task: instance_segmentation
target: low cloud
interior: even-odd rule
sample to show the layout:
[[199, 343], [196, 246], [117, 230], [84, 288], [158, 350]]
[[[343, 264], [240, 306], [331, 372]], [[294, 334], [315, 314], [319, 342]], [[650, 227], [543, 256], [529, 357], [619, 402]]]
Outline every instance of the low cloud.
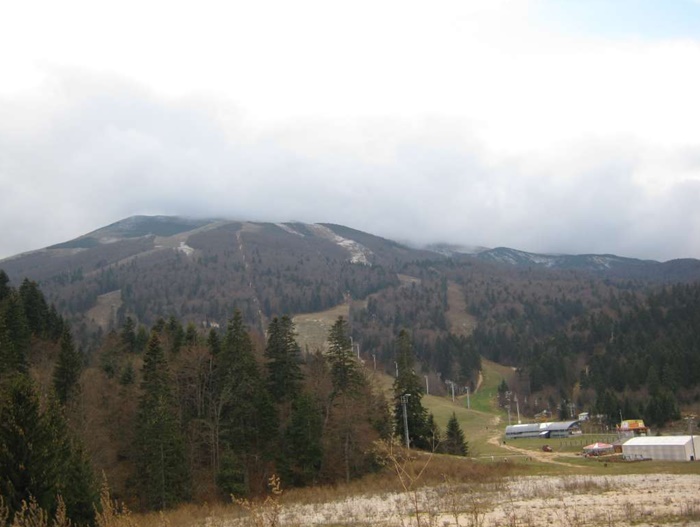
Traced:
[[[561, 36], [527, 20], [529, 2], [481, 2], [462, 9], [455, 2], [429, 13], [412, 4], [400, 13], [389, 36], [383, 20], [394, 20], [394, 10], [381, 11], [372, 20], [355, 11], [342, 16], [328, 11], [328, 26], [303, 29], [304, 16], [290, 11], [290, 23], [273, 22], [281, 40], [263, 45], [259, 54], [243, 55], [240, 45], [262, 42], [263, 36], [241, 26], [203, 39], [213, 45], [207, 50], [178, 48], [183, 64], [174, 59], [164, 64], [162, 78], [136, 59], [130, 71], [125, 57], [100, 73], [88, 66], [39, 65], [31, 76], [31, 87], [0, 94], [0, 258], [58, 243], [133, 214], [165, 214], [275, 221], [336, 222], [394, 239], [423, 243], [441, 241], [471, 245], [506, 246], [538, 252], [609, 253], [659, 259], [700, 256], [700, 157], [700, 106], [695, 103], [700, 86], [700, 44], [690, 40], [614, 40]], [[265, 9], [248, 15], [262, 25]], [[119, 49], [104, 48], [106, 60]], [[342, 26], [348, 16], [355, 26]], [[362, 32], [364, 41], [351, 40]]]

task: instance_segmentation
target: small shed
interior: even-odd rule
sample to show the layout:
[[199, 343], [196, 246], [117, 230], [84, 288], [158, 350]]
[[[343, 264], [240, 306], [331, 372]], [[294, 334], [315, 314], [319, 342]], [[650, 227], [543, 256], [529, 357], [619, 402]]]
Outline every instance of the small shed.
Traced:
[[622, 446], [622, 451], [624, 459], [644, 459], [674, 461], [693, 461], [697, 459], [697, 452], [700, 452], [700, 436], [682, 435], [684, 436], [640, 436], [629, 439]]

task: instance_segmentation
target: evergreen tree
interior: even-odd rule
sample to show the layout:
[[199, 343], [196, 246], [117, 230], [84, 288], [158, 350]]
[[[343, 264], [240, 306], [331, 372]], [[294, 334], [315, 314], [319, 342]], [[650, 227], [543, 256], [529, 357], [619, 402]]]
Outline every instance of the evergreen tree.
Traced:
[[431, 438], [431, 432], [428, 427], [428, 414], [426, 409], [422, 406], [423, 386], [418, 376], [414, 370], [414, 356], [410, 337], [405, 329], [400, 331], [395, 344], [398, 375], [394, 382], [394, 412], [395, 432], [400, 438], [405, 435], [402, 396], [405, 400], [410, 443], [417, 448], [430, 450], [432, 445]]
[[149, 339], [149, 335], [148, 331], [145, 326], [141, 325], [140, 324], [136, 332], [135, 349], [135, 353], [142, 353], [145, 349], [147, 345]]
[[265, 355], [267, 359], [268, 381], [268, 390], [277, 403], [286, 400], [290, 401], [296, 399], [300, 392], [301, 382], [303, 378], [300, 365], [300, 348], [295, 339], [294, 324], [288, 316], [283, 316], [280, 320], [276, 317], [269, 323]]
[[165, 329], [170, 341], [170, 353], [176, 354], [180, 351], [185, 339], [185, 333], [181, 323], [174, 315], [171, 315], [168, 320]]
[[278, 430], [276, 413], [271, 397], [267, 391], [254, 354], [252, 341], [247, 328], [244, 324], [241, 312], [237, 310], [229, 322], [221, 351], [215, 357], [216, 370], [215, 374], [220, 411], [222, 449], [218, 482], [221, 489], [228, 493], [246, 493], [263, 490], [266, 484], [268, 466], [275, 456], [275, 447]]
[[136, 427], [136, 448], [137, 482], [140, 496], [146, 506], [153, 509], [164, 509], [190, 497], [190, 480], [184, 449], [183, 440], [175, 412], [168, 366], [158, 335], [154, 332], [149, 341], [142, 370], [142, 393], [139, 400]]
[[23, 501], [29, 502], [32, 496], [44, 510], [52, 510], [55, 504], [55, 496], [60, 468], [59, 461], [54, 454], [52, 433], [45, 417], [41, 412], [37, 393], [31, 381], [24, 375], [16, 375], [10, 381], [5, 394], [0, 399], [0, 487], [0, 493], [6, 500], [12, 514], [19, 510]]
[[45, 422], [52, 439], [52, 445], [51, 450], [58, 468], [56, 482], [55, 494], [61, 496], [65, 504], [68, 516], [74, 524], [86, 525], [92, 524], [94, 520], [95, 506], [98, 501], [98, 489], [90, 462], [79, 441], [71, 435], [63, 408], [56, 399], [51, 398], [44, 414]]
[[454, 455], [465, 456], [468, 454], [468, 446], [461, 428], [454, 412], [448, 422], [446, 430], [445, 439], [443, 445], [443, 449], [445, 453]]
[[136, 350], [136, 336], [135, 323], [131, 317], [127, 316], [122, 327], [120, 334], [120, 340], [123, 350], [128, 353], [134, 353]]
[[278, 466], [284, 482], [294, 486], [304, 486], [314, 484], [317, 480], [321, 467], [323, 456], [322, 439], [323, 419], [320, 409], [312, 397], [306, 394], [301, 394], [293, 401], [290, 422], [284, 433], [284, 438], [278, 461]]
[[38, 505], [50, 514], [56, 511], [57, 496], [61, 495], [66, 506], [68, 518], [75, 524], [88, 524], [92, 522], [97, 495], [92, 469], [77, 440], [71, 436], [61, 407], [55, 400], [50, 399], [45, 410], [41, 410], [36, 389], [30, 379], [24, 375], [17, 375], [7, 381], [0, 399], [0, 496], [4, 497], [12, 515], [20, 509], [23, 501], [29, 502], [30, 498], [36, 499]]
[[207, 344], [209, 349], [212, 356], [215, 357], [220, 354], [221, 348], [221, 344], [218, 333], [214, 329], [210, 329], [207, 339]]
[[72, 396], [79, 391], [79, 380], [82, 368], [82, 359], [81, 355], [75, 348], [69, 327], [65, 326], [61, 337], [60, 350], [54, 371], [53, 378], [53, 384], [56, 395], [59, 401], [65, 405]]
[[334, 479], [343, 475], [346, 481], [367, 471], [369, 461], [367, 452], [373, 439], [378, 437], [377, 429], [373, 427], [373, 417], [374, 399], [358, 362], [352, 352], [347, 322], [340, 316], [329, 332], [329, 346], [328, 359], [332, 388], [327, 401], [326, 425], [324, 429], [324, 471], [327, 476]]
[[49, 309], [43, 294], [40, 290], [37, 283], [25, 278], [19, 288], [19, 292], [29, 328], [34, 335], [41, 336], [46, 336], [48, 327], [49, 315]]
[[351, 340], [349, 334], [348, 323], [340, 315], [329, 332], [328, 344], [329, 342], [328, 359], [330, 364], [334, 390], [336, 394], [352, 391], [364, 385], [364, 379], [358, 365], [351, 348]]
[[194, 346], [198, 344], [199, 337], [196, 326], [193, 322], [189, 322], [186, 327], [184, 337], [184, 343], [188, 346]]
[[4, 270], [0, 269], [0, 305], [4, 299], [8, 297], [11, 291], [9, 284], [9, 278]]
[[18, 372], [22, 373], [27, 371], [28, 365], [28, 360], [27, 356], [29, 349], [31, 334], [21, 299], [16, 292], [12, 290], [0, 307], [0, 375]]

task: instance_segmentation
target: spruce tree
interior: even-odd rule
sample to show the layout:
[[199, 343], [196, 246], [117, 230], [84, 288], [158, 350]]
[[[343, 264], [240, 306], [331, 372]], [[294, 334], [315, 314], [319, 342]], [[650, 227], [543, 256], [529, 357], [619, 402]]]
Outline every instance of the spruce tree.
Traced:
[[227, 493], [247, 493], [265, 488], [266, 468], [275, 456], [275, 446], [278, 433], [277, 416], [271, 396], [267, 391], [255, 357], [251, 338], [243, 320], [241, 312], [237, 310], [229, 322], [223, 344], [215, 359], [215, 374], [217, 399], [220, 410], [220, 423], [222, 448], [218, 481], [220, 488]]
[[52, 510], [55, 504], [55, 496], [60, 468], [59, 464], [61, 460], [56, 458], [51, 430], [44, 415], [41, 411], [36, 390], [30, 379], [25, 375], [16, 375], [9, 382], [5, 392], [0, 399], [0, 487], [0, 493], [5, 499], [12, 515], [19, 510], [24, 500], [28, 503], [32, 496], [43, 510]]
[[72, 396], [78, 392], [80, 387], [79, 382], [82, 366], [82, 359], [81, 355], [75, 348], [69, 327], [65, 326], [62, 334], [59, 353], [53, 376], [53, 388], [60, 403], [65, 405]]
[[278, 465], [283, 481], [291, 486], [301, 486], [312, 485], [317, 481], [323, 458], [322, 436], [323, 424], [323, 417], [320, 409], [314, 398], [307, 394], [301, 394], [293, 401], [290, 421], [284, 433], [284, 439], [282, 443], [278, 460]]
[[359, 364], [352, 351], [347, 322], [340, 316], [330, 330], [328, 340], [329, 345], [328, 358], [332, 388], [327, 405], [329, 412], [326, 419], [326, 427], [324, 431], [324, 469], [329, 477], [338, 477], [342, 474], [347, 481], [367, 470], [369, 443], [378, 436], [372, 422], [373, 397]]
[[303, 376], [301, 370], [300, 348], [295, 339], [294, 324], [288, 316], [284, 316], [279, 320], [276, 316], [270, 323], [268, 327], [267, 343], [265, 353], [267, 359], [268, 387], [270, 393], [276, 402], [292, 401], [299, 395]]
[[135, 323], [131, 317], [127, 316], [122, 327], [120, 334], [120, 341], [124, 351], [128, 353], [134, 353], [136, 350], [136, 338]]
[[359, 388], [364, 385], [364, 378], [352, 351], [348, 325], [347, 321], [340, 315], [329, 332], [328, 343], [329, 345], [328, 356], [335, 394], [350, 392]]
[[16, 375], [5, 383], [3, 393], [0, 393], [0, 493], [4, 498], [12, 515], [20, 509], [23, 501], [28, 502], [33, 497], [40, 507], [50, 514], [54, 513], [57, 505], [57, 496], [61, 495], [66, 506], [68, 518], [75, 524], [87, 525], [93, 522], [98, 489], [95, 484], [92, 469], [77, 438], [71, 436], [62, 408], [55, 399], [49, 398], [46, 408], [42, 411], [36, 388], [27, 375]]
[[174, 408], [170, 376], [166, 359], [158, 335], [154, 332], [149, 340], [142, 370], [142, 391], [139, 401], [136, 426], [136, 461], [137, 471], [136, 480], [141, 498], [146, 506], [152, 509], [164, 509], [189, 498], [190, 494], [190, 481], [183, 440]]
[[468, 454], [468, 446], [461, 428], [454, 412], [449, 420], [447, 425], [443, 450], [445, 453], [454, 455], [465, 456]]
[[48, 327], [49, 317], [49, 308], [43, 294], [40, 290], [37, 283], [25, 278], [19, 288], [19, 292], [29, 328], [34, 335], [41, 336], [46, 336]]
[[31, 333], [20, 297], [16, 292], [12, 291], [0, 306], [0, 376], [3, 374], [22, 373], [26, 372], [28, 367], [28, 355]]
[[0, 269], [0, 305], [4, 299], [8, 297], [11, 291], [9, 284], [9, 278], [4, 270]]
[[55, 495], [60, 495], [65, 503], [67, 514], [74, 524], [83, 525], [93, 524], [94, 519], [95, 507], [98, 501], [98, 488], [90, 462], [80, 442], [70, 433], [63, 406], [54, 398], [50, 398], [44, 416], [46, 425], [49, 430], [52, 441], [51, 452], [56, 459], [57, 471]]

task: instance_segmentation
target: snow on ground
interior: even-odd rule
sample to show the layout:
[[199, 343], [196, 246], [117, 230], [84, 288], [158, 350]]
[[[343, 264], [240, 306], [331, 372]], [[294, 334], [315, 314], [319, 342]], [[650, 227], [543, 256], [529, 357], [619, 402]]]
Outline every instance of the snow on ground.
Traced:
[[295, 230], [289, 226], [282, 223], [276, 223], [275, 225], [287, 232], [301, 237], [304, 237], [304, 235]]
[[340, 236], [335, 233], [330, 229], [324, 226], [316, 224], [310, 225], [308, 226], [312, 229], [320, 236], [328, 239], [332, 241], [349, 252], [350, 256], [350, 261], [353, 263], [360, 263], [366, 265], [371, 265], [369, 258], [372, 254], [370, 250], [361, 244], [353, 240], [347, 239]]
[[176, 249], [184, 253], [188, 256], [192, 255], [195, 249], [189, 246], [183, 241], [181, 241], [179, 247]]
[[[344, 500], [327, 503], [283, 505], [276, 515], [280, 526], [331, 525], [415, 526], [417, 516], [421, 525], [498, 527], [505, 526], [615, 526], [698, 525], [700, 521], [700, 475], [648, 474], [644, 475], [601, 476], [543, 476], [519, 477], [491, 483], [466, 485], [462, 484], [443, 485], [412, 492], [352, 496]], [[247, 519], [218, 522], [214, 517], [206, 523], [232, 527], [246, 524]]]

